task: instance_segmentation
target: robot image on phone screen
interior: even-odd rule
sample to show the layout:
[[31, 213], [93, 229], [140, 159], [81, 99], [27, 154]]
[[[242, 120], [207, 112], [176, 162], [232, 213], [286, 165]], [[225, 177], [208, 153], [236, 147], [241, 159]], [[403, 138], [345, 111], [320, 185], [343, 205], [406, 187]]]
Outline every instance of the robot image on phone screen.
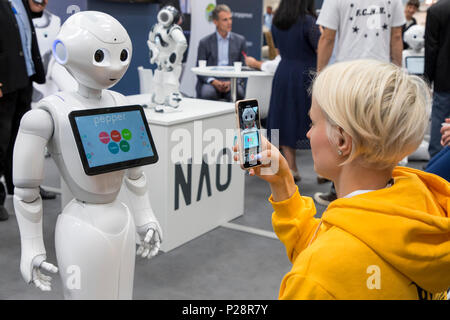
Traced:
[[250, 105], [239, 105], [239, 113], [241, 136], [241, 145], [243, 149], [243, 164], [245, 168], [256, 166], [261, 164], [257, 158], [257, 154], [261, 152], [261, 147], [259, 133], [260, 126], [259, 117], [259, 109], [257, 105], [252, 104]]

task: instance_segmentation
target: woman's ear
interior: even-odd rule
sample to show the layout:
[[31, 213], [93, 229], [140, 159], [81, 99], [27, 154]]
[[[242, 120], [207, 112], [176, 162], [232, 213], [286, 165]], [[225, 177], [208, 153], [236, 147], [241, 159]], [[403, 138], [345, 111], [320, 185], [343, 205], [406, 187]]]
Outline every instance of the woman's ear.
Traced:
[[349, 156], [352, 150], [352, 137], [348, 134], [340, 127], [339, 126], [338, 141], [338, 148], [339, 152], [338, 153], [342, 156]]

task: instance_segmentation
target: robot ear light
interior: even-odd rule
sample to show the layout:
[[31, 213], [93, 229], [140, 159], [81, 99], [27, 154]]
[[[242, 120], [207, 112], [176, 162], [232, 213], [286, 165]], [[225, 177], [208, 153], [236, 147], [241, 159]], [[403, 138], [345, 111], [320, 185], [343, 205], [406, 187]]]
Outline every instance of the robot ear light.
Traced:
[[68, 59], [68, 53], [67, 49], [65, 45], [61, 40], [57, 39], [53, 42], [52, 51], [53, 55], [58, 63], [62, 65], [64, 65], [67, 63]]

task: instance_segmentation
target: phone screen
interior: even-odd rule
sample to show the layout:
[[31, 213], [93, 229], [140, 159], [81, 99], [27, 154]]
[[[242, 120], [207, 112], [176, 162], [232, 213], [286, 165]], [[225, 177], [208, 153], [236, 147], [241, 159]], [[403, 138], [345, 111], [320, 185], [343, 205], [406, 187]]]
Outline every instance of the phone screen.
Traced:
[[262, 151], [260, 135], [260, 117], [259, 108], [257, 100], [245, 100], [238, 102], [238, 115], [240, 132], [242, 159], [244, 168], [248, 168], [261, 165], [261, 162], [257, 159], [257, 155]]

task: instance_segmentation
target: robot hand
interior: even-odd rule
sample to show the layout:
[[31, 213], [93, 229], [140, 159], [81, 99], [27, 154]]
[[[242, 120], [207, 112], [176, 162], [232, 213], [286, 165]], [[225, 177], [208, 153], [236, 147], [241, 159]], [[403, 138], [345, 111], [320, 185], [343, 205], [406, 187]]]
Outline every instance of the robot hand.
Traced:
[[44, 271], [54, 274], [58, 273], [58, 268], [52, 264], [45, 261], [45, 257], [41, 256], [38, 256], [33, 258], [31, 263], [27, 265], [33, 265], [28, 274], [22, 273], [24, 279], [27, 283], [31, 282], [38, 288], [43, 291], [51, 291], [51, 283], [52, 277], [48, 276], [41, 272]]
[[147, 258], [149, 259], [153, 257], [158, 253], [162, 239], [162, 231], [160, 226], [158, 222], [153, 222], [138, 228], [138, 235], [139, 233], [141, 243], [135, 255], [141, 255], [142, 258]]
[[151, 64], [158, 63], [159, 53], [160, 53], [159, 50], [155, 44], [149, 40], [148, 39], [147, 44], [148, 45], [150, 52], [150, 62]]
[[159, 50], [155, 48], [149, 52], [151, 52], [151, 54], [150, 63], [153, 64], [159, 64]]

